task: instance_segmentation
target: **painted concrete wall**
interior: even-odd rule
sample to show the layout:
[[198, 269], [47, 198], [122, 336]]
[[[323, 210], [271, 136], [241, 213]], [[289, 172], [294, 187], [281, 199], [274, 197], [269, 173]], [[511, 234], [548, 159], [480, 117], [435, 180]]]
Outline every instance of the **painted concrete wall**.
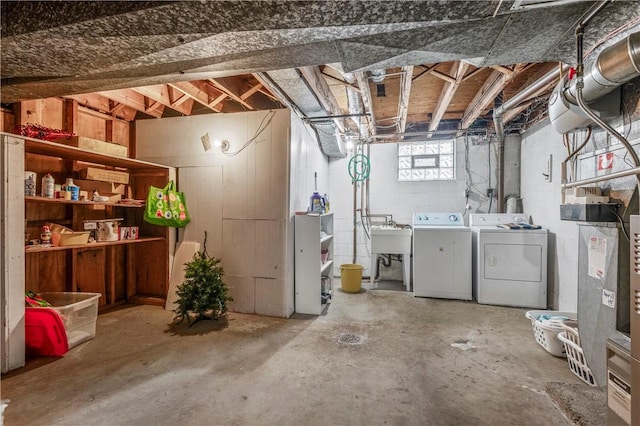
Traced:
[[[564, 146], [562, 136], [556, 132], [547, 119], [525, 133], [522, 138], [521, 192], [525, 211], [532, 215], [534, 222], [548, 228], [550, 233], [549, 246], [549, 305], [554, 309], [565, 311], [577, 312], [578, 294], [578, 267], [579, 226], [578, 222], [560, 220], [561, 188], [561, 163], [567, 156], [567, 151]], [[600, 129], [596, 129], [591, 139], [577, 157], [574, 175], [568, 175], [572, 180], [585, 179], [632, 167], [629, 157], [619, 142]], [[623, 90], [622, 115], [609, 123], [633, 144], [636, 152], [640, 152], [640, 106], [637, 85], [630, 84]], [[606, 193], [610, 193], [626, 204], [631, 196], [637, 181], [632, 176], [596, 184]], [[613, 166], [610, 170], [596, 171], [597, 155], [606, 152], [614, 153]], [[552, 156], [552, 181], [547, 183], [542, 175], [549, 154]], [[587, 132], [583, 131], [575, 134], [576, 144], [584, 140]], [[625, 252], [622, 256], [629, 256]]]
[[[190, 205], [189, 193], [196, 183], [185, 181], [185, 190], [192, 220], [182, 236], [202, 242], [203, 236], [192, 235], [188, 227], [211, 228], [207, 245], [210, 255], [221, 258], [233, 301], [233, 311], [285, 317], [293, 313], [293, 245], [292, 210], [305, 208], [304, 198], [313, 184], [313, 169], [322, 172], [323, 159], [315, 142], [298, 119], [287, 110], [276, 110], [272, 117], [269, 111], [182, 117], [137, 122], [137, 158], [189, 170], [190, 174], [206, 173], [211, 198], [222, 208], [209, 211], [210, 202], [202, 202], [203, 209], [198, 209], [200, 194]], [[227, 139], [231, 143], [227, 156], [215, 147], [205, 154], [200, 137], [208, 133], [210, 139]], [[261, 127], [265, 129], [253, 140]]]
[[[449, 181], [401, 182], [397, 180], [397, 143], [371, 145], [370, 157], [371, 168], [370, 179], [370, 210], [372, 214], [390, 214], [398, 224], [412, 224], [414, 212], [464, 212], [468, 202], [469, 207], [464, 220], [468, 224], [468, 213], [496, 212], [496, 199], [487, 197], [487, 187], [496, 187], [497, 145], [489, 139], [477, 136], [461, 137], [456, 140], [456, 179]], [[339, 264], [353, 262], [353, 188], [348, 171], [349, 158], [330, 161], [330, 192], [331, 208], [335, 214], [335, 274], [339, 275]], [[519, 137], [510, 135], [505, 142], [505, 173], [506, 177], [505, 196], [519, 196], [520, 156]], [[370, 241], [363, 229], [359, 211], [356, 220], [356, 263], [364, 265], [364, 276], [370, 276]], [[402, 280], [400, 265], [393, 263], [394, 271], [385, 278]], [[361, 186], [357, 190], [358, 208], [360, 208]], [[465, 192], [468, 188], [469, 194], [468, 200]]]
[[[524, 210], [532, 216], [533, 222], [549, 229], [548, 270], [548, 300], [551, 307], [562, 311], [577, 312], [578, 237], [578, 227], [576, 222], [560, 220], [561, 189], [560, 164], [566, 157], [567, 153], [562, 141], [562, 137], [546, 121], [524, 134], [522, 140], [521, 192]], [[547, 182], [542, 174], [546, 167], [547, 157], [552, 155], [552, 182]]]

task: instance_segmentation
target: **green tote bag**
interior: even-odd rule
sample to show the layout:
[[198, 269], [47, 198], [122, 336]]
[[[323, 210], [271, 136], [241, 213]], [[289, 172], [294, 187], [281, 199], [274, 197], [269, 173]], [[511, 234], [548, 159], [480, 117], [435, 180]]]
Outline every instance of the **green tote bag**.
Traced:
[[160, 226], [179, 227], [184, 227], [191, 221], [187, 210], [184, 193], [175, 190], [175, 185], [173, 181], [169, 181], [164, 188], [159, 188], [150, 186], [146, 202], [144, 220], [149, 223]]

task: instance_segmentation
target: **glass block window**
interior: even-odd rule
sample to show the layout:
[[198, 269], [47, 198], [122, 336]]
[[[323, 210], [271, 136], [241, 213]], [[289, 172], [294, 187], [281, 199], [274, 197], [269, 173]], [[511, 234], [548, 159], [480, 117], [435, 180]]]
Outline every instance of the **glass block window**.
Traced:
[[414, 142], [404, 142], [398, 144], [398, 181], [404, 181], [447, 180], [455, 180], [455, 140], [444, 140], [442, 141]]

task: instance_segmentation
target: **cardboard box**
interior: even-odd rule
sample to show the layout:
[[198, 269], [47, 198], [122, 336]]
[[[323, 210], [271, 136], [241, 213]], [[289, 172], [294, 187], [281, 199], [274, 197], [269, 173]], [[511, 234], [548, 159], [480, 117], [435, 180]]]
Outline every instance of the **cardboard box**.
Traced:
[[119, 183], [91, 180], [74, 179], [74, 184], [80, 187], [81, 191], [84, 190], [88, 192], [90, 197], [94, 191], [98, 191], [99, 194], [115, 193], [125, 195], [127, 186]]
[[79, 170], [79, 175], [80, 179], [93, 180], [124, 184], [129, 184], [129, 173], [125, 172], [110, 170], [103, 169], [94, 167], [89, 167], [84, 169]]
[[120, 145], [116, 143], [98, 140], [81, 136], [74, 136], [72, 137], [57, 139], [55, 142], [80, 148], [89, 151], [121, 157], [128, 158], [128, 147]]

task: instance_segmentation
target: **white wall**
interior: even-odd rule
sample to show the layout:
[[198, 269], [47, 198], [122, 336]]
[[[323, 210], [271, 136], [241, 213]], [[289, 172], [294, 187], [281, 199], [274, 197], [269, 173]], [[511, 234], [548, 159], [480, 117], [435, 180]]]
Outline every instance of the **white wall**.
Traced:
[[[577, 222], [560, 220], [561, 189], [560, 164], [567, 156], [561, 136], [545, 121], [522, 136], [521, 191], [524, 211], [531, 215], [533, 222], [549, 229], [548, 278], [548, 302], [551, 307], [562, 311], [577, 312], [578, 237]], [[548, 155], [552, 155], [552, 182], [547, 182], [542, 174], [546, 167]]]
[[[208, 253], [221, 259], [225, 272], [225, 278], [234, 301], [231, 307], [234, 311], [286, 317], [293, 311], [289, 295], [289, 272], [292, 267], [288, 254], [289, 190], [288, 181], [290, 114], [288, 110], [277, 110], [269, 123], [270, 111], [206, 115], [137, 121], [137, 158], [185, 169], [186, 175], [194, 178], [185, 182], [185, 188], [178, 185], [185, 193], [192, 220], [183, 236], [203, 242], [203, 235], [195, 235], [188, 228], [208, 229]], [[225, 139], [230, 142], [229, 153], [239, 152], [234, 156], [226, 156], [216, 147], [205, 154], [200, 137], [207, 133], [211, 139]], [[190, 201], [189, 194], [204, 193], [195, 180], [200, 173], [207, 173], [205, 181], [209, 187], [204, 189], [220, 208], [208, 209], [211, 203], [201, 202], [194, 196]], [[242, 148], [257, 132], [261, 125], [267, 127], [256, 139]]]
[[184, 182], [178, 182], [179, 188], [185, 192], [192, 220], [182, 233], [183, 237], [203, 243], [203, 230], [208, 232], [208, 252], [222, 261], [233, 302], [230, 307], [233, 311], [287, 317], [294, 311], [293, 254], [293, 215], [296, 210], [306, 210], [314, 185], [314, 172], [318, 171], [318, 188], [321, 193], [327, 191], [328, 165], [315, 140], [300, 120], [288, 110], [276, 110], [270, 125], [258, 137], [236, 156], [224, 156], [216, 146], [206, 154], [199, 138], [207, 133], [211, 139], [229, 140], [229, 154], [237, 151], [254, 136], [269, 113], [265, 111], [241, 113], [206, 115], [142, 121], [137, 122], [137, 157], [141, 159], [179, 168], [181, 176], [185, 177]]
[[[551, 308], [563, 311], [577, 312], [578, 284], [578, 255], [579, 233], [578, 222], [560, 220], [561, 188], [561, 163], [567, 156], [562, 136], [556, 132], [547, 119], [525, 133], [522, 138], [521, 194], [523, 199], [524, 211], [532, 215], [533, 221], [549, 229], [549, 304]], [[618, 141], [608, 136], [600, 129], [596, 129], [590, 141], [577, 157], [577, 179], [589, 178], [608, 172], [597, 172], [595, 168], [598, 153], [610, 151], [614, 153], [614, 171], [630, 168], [630, 159]], [[640, 112], [640, 104], [635, 104], [635, 112], [627, 110], [625, 120], [621, 117], [609, 123], [618, 131], [627, 136], [637, 152], [640, 140], [640, 121], [628, 119], [632, 116], [637, 117]], [[632, 176], [596, 184], [606, 192], [608, 188], [624, 193], [626, 188], [629, 198], [637, 182]], [[552, 181], [547, 183], [542, 175], [549, 154], [552, 156]], [[585, 135], [584, 131], [576, 134], [577, 141], [583, 141]]]
[[[486, 213], [490, 206], [490, 201], [486, 194], [489, 183], [496, 189], [496, 170], [497, 158], [496, 143], [491, 143], [488, 138], [476, 137], [459, 137], [456, 142], [456, 179], [451, 181], [401, 182], [397, 180], [397, 143], [372, 144], [370, 156], [371, 167], [370, 178], [370, 210], [372, 214], [391, 214], [398, 224], [412, 224], [414, 212], [464, 212], [467, 201], [465, 197], [465, 189], [469, 189], [470, 193], [468, 201], [470, 208], [464, 219], [468, 223], [468, 212]], [[329, 167], [330, 175], [330, 192], [331, 208], [334, 212], [336, 275], [339, 275], [339, 264], [353, 262], [353, 188], [348, 171], [348, 164], [351, 157], [344, 159], [332, 160]], [[505, 175], [507, 176], [506, 195], [519, 195], [519, 137], [507, 137], [505, 144]], [[364, 265], [364, 276], [370, 275], [370, 242], [362, 228], [360, 217], [358, 215], [357, 224], [356, 263]], [[495, 197], [491, 203], [491, 211], [496, 213]], [[397, 272], [395, 279], [402, 279], [400, 267]], [[360, 208], [360, 189], [358, 189], [358, 208]]]

